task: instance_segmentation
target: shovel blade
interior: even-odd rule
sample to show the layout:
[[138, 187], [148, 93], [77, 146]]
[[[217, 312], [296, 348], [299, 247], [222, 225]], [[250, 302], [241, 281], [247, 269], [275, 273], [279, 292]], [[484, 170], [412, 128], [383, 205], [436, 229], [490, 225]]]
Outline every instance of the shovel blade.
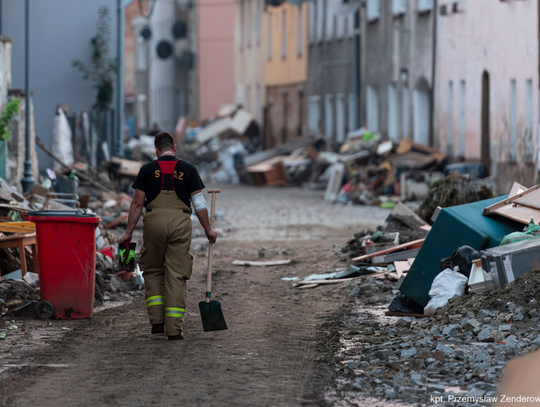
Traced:
[[222, 330], [226, 330], [228, 329], [222, 312], [221, 305], [218, 301], [213, 300], [206, 304], [206, 300], [199, 303], [199, 307], [204, 331], [206, 332], [211, 331]]

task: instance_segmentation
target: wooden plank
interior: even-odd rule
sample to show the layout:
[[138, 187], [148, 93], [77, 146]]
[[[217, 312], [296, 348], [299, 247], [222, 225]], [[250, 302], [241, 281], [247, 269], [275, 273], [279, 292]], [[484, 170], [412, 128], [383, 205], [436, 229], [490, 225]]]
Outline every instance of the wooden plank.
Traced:
[[386, 272], [381, 272], [377, 273], [374, 273], [362, 276], [355, 277], [351, 278], [336, 279], [318, 280], [311, 280], [295, 282], [298, 286], [302, 285], [311, 284], [336, 284], [344, 282], [352, 281], [361, 279], [365, 279], [371, 277], [379, 276], [387, 274]]
[[528, 226], [532, 218], [535, 224], [540, 224], [540, 210], [531, 208], [524, 206], [513, 206], [513, 204], [509, 204], [496, 209], [493, 213], [521, 223]]
[[488, 216], [495, 214], [497, 210], [503, 207], [508, 205], [512, 205], [514, 201], [531, 193], [535, 191], [540, 187], [534, 186], [525, 191], [513, 196], [509, 196], [509, 197], [503, 200], [489, 206], [484, 209], [483, 215]]
[[398, 278], [404, 273], [405, 273], [409, 270], [411, 266], [407, 260], [403, 261], [398, 261], [394, 262], [394, 265], [396, 269], [396, 273], [398, 274]]
[[285, 265], [290, 264], [292, 260], [288, 259], [290, 260], [285, 260], [265, 261], [267, 262], [261, 261], [249, 261], [237, 260], [233, 261], [232, 265], [243, 266], [274, 266]]
[[413, 262], [414, 264], [415, 258], [410, 258], [408, 259], [407, 260], [410, 266], [412, 266]]
[[428, 231], [430, 231], [432, 227], [431, 226], [426, 224], [426, 225], [421, 226], [420, 229], [422, 230], [430, 232]]
[[540, 190], [537, 190], [524, 196], [514, 201], [514, 204], [516, 204], [524, 206], [535, 209], [540, 210]]
[[18, 245], [19, 251], [19, 255], [21, 266], [21, 272], [23, 278], [27, 273], [27, 266], [26, 257], [25, 246], [22, 239], [20, 240], [19, 241], [19, 247]]
[[300, 286], [297, 288], [306, 289], [310, 288], [314, 288], [320, 285], [318, 284], [307, 284], [305, 285]]
[[[37, 234], [33, 233], [28, 233], [30, 234], [21, 234], [17, 235], [5, 236], [0, 237], [0, 242], [15, 241], [22, 238], [35, 238]], [[4, 246], [7, 247], [17, 247], [17, 245], [13, 246]]]
[[426, 239], [420, 239], [406, 243], [390, 248], [369, 254], [357, 257], [352, 259], [352, 261], [359, 261], [371, 258], [377, 256], [395, 252], [406, 249], [412, 249], [420, 247]]

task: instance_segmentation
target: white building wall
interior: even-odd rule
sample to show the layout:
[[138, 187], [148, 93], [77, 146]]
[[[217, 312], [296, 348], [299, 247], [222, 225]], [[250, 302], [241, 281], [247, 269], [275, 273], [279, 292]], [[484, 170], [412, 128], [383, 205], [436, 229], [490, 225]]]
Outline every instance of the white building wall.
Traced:
[[[460, 84], [466, 83], [464, 126], [465, 135], [464, 158], [468, 160], [481, 160], [481, 150], [482, 74], [487, 70], [490, 80], [490, 127], [491, 173], [495, 175], [500, 172], [501, 164], [509, 164], [515, 168], [512, 176], [516, 181], [531, 182], [522, 170], [527, 164], [534, 164], [535, 154], [527, 154], [526, 119], [538, 124], [538, 1], [517, 1], [469, 0], [460, 2], [460, 12], [445, 15], [438, 13], [437, 28], [436, 81], [434, 129], [438, 144], [444, 151], [451, 139], [453, 151], [459, 152]], [[516, 158], [512, 160], [510, 121], [511, 111], [511, 80], [516, 80], [516, 114], [517, 130], [515, 150]], [[454, 85], [453, 126], [448, 124], [449, 117], [448, 92], [450, 80]], [[533, 126], [528, 144], [532, 144], [532, 151], [538, 151], [537, 126]], [[535, 94], [531, 102], [526, 93], [527, 81], [532, 81], [532, 88]], [[506, 174], [501, 174], [501, 192], [505, 192], [508, 183], [503, 179]], [[447, 133], [449, 129], [454, 129], [451, 138]], [[525, 104], [533, 104], [531, 111]], [[441, 6], [451, 1], [443, 0]]]

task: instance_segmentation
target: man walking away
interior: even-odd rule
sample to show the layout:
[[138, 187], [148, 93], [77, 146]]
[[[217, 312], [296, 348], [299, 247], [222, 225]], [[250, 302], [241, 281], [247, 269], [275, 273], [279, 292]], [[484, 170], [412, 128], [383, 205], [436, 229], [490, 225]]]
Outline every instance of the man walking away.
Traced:
[[175, 156], [177, 147], [171, 134], [161, 131], [155, 138], [155, 148], [158, 159], [142, 167], [132, 186], [135, 190], [135, 196], [131, 204], [126, 232], [119, 242], [131, 242], [132, 234], [144, 207], [146, 211], [143, 220], [143, 244], [139, 261], [140, 267], [144, 272], [146, 305], [150, 322], [152, 326], [151, 334], [166, 333], [169, 339], [174, 340], [183, 339], [183, 318], [186, 306], [187, 281], [192, 275], [193, 257], [190, 252], [192, 227], [191, 216], [191, 203], [210, 243], [215, 243], [218, 234], [210, 228], [208, 212], [202, 191], [205, 187], [195, 167]]

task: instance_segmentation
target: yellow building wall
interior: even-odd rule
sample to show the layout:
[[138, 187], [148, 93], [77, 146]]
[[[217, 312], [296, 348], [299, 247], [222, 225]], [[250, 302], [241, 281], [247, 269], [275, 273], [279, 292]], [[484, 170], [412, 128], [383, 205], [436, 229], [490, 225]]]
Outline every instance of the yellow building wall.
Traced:
[[[286, 85], [305, 82], [307, 78], [307, 6], [304, 2], [301, 8], [286, 2], [278, 7], [267, 7], [264, 16], [264, 25], [263, 29], [265, 32], [264, 38], [267, 43], [266, 50], [266, 86]], [[301, 34], [302, 50], [301, 55], [299, 55], [298, 48], [298, 13], [301, 13], [302, 35]], [[282, 56], [282, 43], [283, 23], [285, 15], [286, 35], [286, 57]], [[272, 50], [270, 55], [269, 49]]]

